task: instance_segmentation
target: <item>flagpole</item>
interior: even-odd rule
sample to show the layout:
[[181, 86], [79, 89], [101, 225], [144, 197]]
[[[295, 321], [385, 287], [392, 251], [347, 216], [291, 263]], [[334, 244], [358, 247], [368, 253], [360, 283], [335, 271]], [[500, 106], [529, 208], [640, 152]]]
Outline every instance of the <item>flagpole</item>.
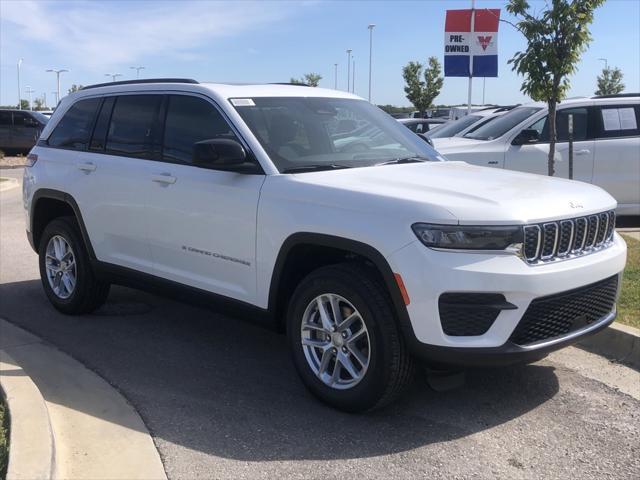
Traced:
[[473, 48], [475, 25], [475, 0], [471, 0], [471, 22], [469, 48], [469, 69], [468, 92], [468, 103], [467, 114], [471, 113], [472, 88], [473, 70]]

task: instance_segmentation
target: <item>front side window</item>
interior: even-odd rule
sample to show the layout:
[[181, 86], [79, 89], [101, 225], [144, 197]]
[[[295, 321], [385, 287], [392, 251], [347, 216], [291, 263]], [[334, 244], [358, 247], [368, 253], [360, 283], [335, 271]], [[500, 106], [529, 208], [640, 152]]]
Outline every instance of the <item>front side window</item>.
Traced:
[[106, 151], [114, 154], [142, 158], [150, 158], [153, 146], [157, 139], [156, 129], [158, 124], [157, 120], [162, 99], [161, 95], [126, 95], [117, 98], [111, 117], [107, 136]]
[[201, 141], [219, 138], [225, 138], [237, 140], [229, 125], [216, 108], [210, 103], [200, 98], [183, 95], [170, 95], [167, 110], [162, 155], [163, 160], [169, 162], [192, 163], [193, 149], [194, 144]]
[[540, 110], [540, 107], [518, 107], [508, 112], [494, 120], [482, 126], [472, 133], [465, 135], [466, 138], [489, 141], [500, 137], [505, 134]]
[[94, 119], [100, 102], [100, 98], [91, 98], [89, 99], [80, 100], [70, 107], [56, 126], [48, 139], [48, 145], [53, 147], [83, 150], [87, 147], [92, 131]]
[[231, 103], [259, 141], [279, 171], [285, 173], [301, 169], [346, 168], [367, 166], [406, 159], [425, 160], [438, 160], [438, 155], [425, 141], [376, 107], [363, 100], [305, 97], [267, 97], [247, 99], [230, 99]]
[[[583, 141], [592, 138], [589, 134], [588, 130], [589, 122], [589, 109], [585, 107], [578, 108], [564, 109], [557, 111], [556, 118], [557, 142], [569, 142], [569, 116], [573, 115], [573, 141]], [[550, 139], [549, 132], [548, 115], [538, 120], [527, 128], [531, 130], [536, 130], [539, 135], [539, 143], [548, 143]]]

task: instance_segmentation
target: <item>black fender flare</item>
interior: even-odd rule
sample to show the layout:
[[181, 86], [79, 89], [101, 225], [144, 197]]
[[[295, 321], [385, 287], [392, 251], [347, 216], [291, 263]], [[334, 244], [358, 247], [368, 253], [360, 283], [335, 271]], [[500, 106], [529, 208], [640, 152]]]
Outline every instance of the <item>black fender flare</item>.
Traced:
[[63, 202], [67, 204], [71, 207], [78, 222], [82, 237], [91, 260], [97, 260], [83, 219], [81, 211], [75, 199], [68, 193], [58, 190], [46, 188], [42, 188], [35, 191], [31, 200], [29, 216], [29, 222], [30, 242], [33, 249], [38, 253], [38, 243], [39, 239], [34, 238], [34, 216], [38, 202], [44, 199], [51, 199]]
[[331, 235], [309, 232], [299, 232], [291, 235], [284, 241], [277, 256], [270, 282], [268, 302], [268, 310], [274, 314], [277, 310], [278, 292], [287, 258], [292, 249], [300, 244], [334, 248], [354, 253], [369, 261], [377, 268], [390, 295], [399, 324], [400, 330], [411, 348], [419, 343], [415, 335], [402, 294], [391, 268], [385, 257], [375, 248], [365, 243], [355, 240]]

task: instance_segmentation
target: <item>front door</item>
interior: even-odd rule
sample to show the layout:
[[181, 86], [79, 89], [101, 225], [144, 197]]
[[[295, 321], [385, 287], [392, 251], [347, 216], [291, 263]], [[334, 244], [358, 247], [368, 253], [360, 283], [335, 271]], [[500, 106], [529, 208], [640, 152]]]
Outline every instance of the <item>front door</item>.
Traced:
[[[569, 178], [569, 147], [568, 138], [569, 114], [573, 115], [574, 140], [573, 145], [573, 179], [588, 182], [592, 180], [594, 156], [594, 137], [592, 131], [591, 107], [566, 108], [557, 112], [557, 139], [555, 161], [555, 177]], [[505, 168], [515, 170], [544, 175], [548, 175], [548, 158], [549, 148], [548, 117], [543, 117], [527, 127], [538, 131], [540, 140], [538, 142], [521, 145], [510, 144], [507, 149], [505, 157]]]
[[192, 151], [194, 143], [204, 140], [218, 138], [237, 138], [221, 113], [207, 98], [191, 95], [168, 95], [166, 107], [166, 117], [161, 156], [162, 161], [153, 162], [152, 175], [146, 180], [150, 186], [146, 219], [149, 226], [149, 241], [154, 264], [154, 274], [167, 279], [237, 299], [251, 302], [255, 298], [256, 279], [255, 251], [257, 210], [259, 195], [265, 176], [214, 170], [192, 165]]

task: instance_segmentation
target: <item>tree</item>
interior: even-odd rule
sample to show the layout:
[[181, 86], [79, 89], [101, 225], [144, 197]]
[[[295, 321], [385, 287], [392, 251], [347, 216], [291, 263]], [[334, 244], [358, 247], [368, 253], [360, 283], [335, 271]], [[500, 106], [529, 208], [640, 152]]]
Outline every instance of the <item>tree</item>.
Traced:
[[441, 65], [436, 57], [429, 57], [428, 62], [428, 66], [426, 69], [420, 62], [409, 62], [403, 69], [403, 75], [406, 85], [404, 89], [407, 98], [422, 115], [432, 106], [434, 100], [439, 94], [443, 85], [444, 78], [441, 75]]
[[313, 87], [318, 87], [320, 81], [323, 77], [319, 74], [313, 73], [306, 73], [303, 78], [299, 79], [291, 78], [290, 83], [298, 85], [307, 85]]
[[83, 88], [83, 85], [80, 85], [72, 84], [71, 88], [68, 89], [68, 94], [71, 94], [80, 90]]
[[30, 108], [29, 101], [25, 99], [21, 99], [20, 102], [20, 108], [23, 110], [27, 110]]
[[528, 0], [510, 0], [505, 9], [519, 20], [512, 25], [524, 35], [528, 43], [525, 51], [516, 53], [509, 63], [513, 65], [513, 70], [525, 77], [520, 90], [536, 101], [544, 101], [548, 104], [550, 142], [548, 160], [548, 175], [553, 176], [555, 172], [554, 158], [557, 138], [556, 123], [557, 104], [565, 98], [570, 86], [568, 77], [575, 72], [577, 65], [591, 38], [588, 27], [592, 23], [594, 10], [602, 4], [605, 0], [551, 0], [551, 5], [539, 14], [532, 13]]
[[38, 97], [37, 96], [34, 100], [34, 110], [38, 111], [39, 110], [43, 110], [44, 108], [44, 102], [42, 98]]
[[622, 82], [623, 75], [620, 69], [616, 67], [612, 68], [606, 68], [602, 69], [602, 74], [597, 77], [597, 84], [598, 88], [595, 92], [596, 95], [611, 95], [620, 93], [625, 89], [625, 85]]

